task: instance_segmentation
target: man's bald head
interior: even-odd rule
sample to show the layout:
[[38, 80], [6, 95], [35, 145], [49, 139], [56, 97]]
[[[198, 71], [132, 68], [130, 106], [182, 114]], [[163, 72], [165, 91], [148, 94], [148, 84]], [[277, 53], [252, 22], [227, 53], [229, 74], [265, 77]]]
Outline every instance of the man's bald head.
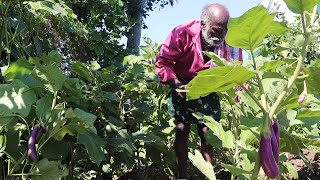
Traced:
[[226, 7], [220, 4], [212, 4], [204, 7], [202, 12], [201, 19], [201, 36], [203, 41], [203, 46], [205, 46], [212, 49], [213, 48], [220, 45], [223, 41], [226, 35], [228, 29], [229, 13]]
[[226, 7], [220, 4], [214, 3], [216, 4], [211, 4], [204, 7], [202, 11], [201, 20], [203, 25], [211, 25], [213, 21], [217, 23], [220, 24], [226, 23], [227, 25], [230, 15], [229, 17], [229, 12]]

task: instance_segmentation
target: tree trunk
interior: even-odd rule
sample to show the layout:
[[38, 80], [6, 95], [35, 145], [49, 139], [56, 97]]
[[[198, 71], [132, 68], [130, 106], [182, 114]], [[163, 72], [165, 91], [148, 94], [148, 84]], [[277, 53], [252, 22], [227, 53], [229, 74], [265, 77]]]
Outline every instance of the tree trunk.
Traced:
[[143, 17], [143, 10], [145, 6], [146, 2], [146, 0], [129, 0], [128, 5], [127, 3], [128, 12], [127, 12], [129, 17], [135, 21], [135, 25], [130, 29], [129, 30], [127, 36], [128, 40], [127, 41], [127, 49], [129, 49], [134, 52], [133, 53], [138, 55], [139, 53], [139, 48], [140, 44], [142, 27]]

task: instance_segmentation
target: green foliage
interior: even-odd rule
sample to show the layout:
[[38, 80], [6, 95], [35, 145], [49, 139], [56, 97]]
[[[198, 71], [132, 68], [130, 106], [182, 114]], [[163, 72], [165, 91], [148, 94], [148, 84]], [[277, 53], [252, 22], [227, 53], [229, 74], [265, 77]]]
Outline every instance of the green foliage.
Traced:
[[[161, 83], [154, 71], [154, 62], [160, 46], [145, 38], [146, 46], [141, 47], [142, 52], [140, 56], [128, 55], [119, 43], [121, 38], [134, 23], [129, 20], [126, 11], [127, 2], [121, 0], [67, 1], [22, 1], [15, 3], [6, 0], [0, 6], [0, 12], [7, 16], [0, 16], [0, 45], [2, 73], [0, 88], [0, 154], [3, 170], [0, 177], [7, 178], [20, 175], [24, 178], [39, 179], [89, 179], [119, 176], [142, 167], [157, 166], [168, 171], [169, 175], [173, 176], [174, 152], [172, 148], [174, 124], [173, 119], [169, 114], [166, 97], [169, 88]], [[319, 47], [317, 40], [317, 24], [313, 24], [311, 10], [319, 1], [309, 0], [292, 1], [286, 0], [287, 5], [293, 12], [304, 15], [306, 19], [298, 23], [285, 25], [274, 20], [276, 14], [268, 14], [267, 10], [261, 6], [254, 7], [242, 16], [230, 20], [229, 31], [226, 39], [230, 45], [247, 50], [252, 57], [241, 65], [237, 62], [229, 63], [212, 53], [206, 53], [219, 67], [203, 71], [186, 87], [188, 99], [194, 99], [212, 92], [219, 92], [223, 113], [222, 120], [218, 123], [212, 118], [195, 113], [198, 119], [204, 120], [209, 129], [206, 138], [217, 150], [217, 160], [222, 163], [222, 168], [232, 174], [235, 179], [252, 179], [259, 176], [259, 159], [258, 154], [259, 138], [268, 128], [271, 117], [280, 121], [280, 162], [281, 178], [286, 178], [290, 172], [296, 178], [298, 173], [285, 157], [288, 153], [297, 155], [305, 161], [307, 166], [311, 166], [300, 150], [305, 149], [315, 151], [320, 150], [319, 125], [320, 105], [318, 83], [319, 67], [317, 51]], [[30, 131], [35, 124], [45, 125], [48, 129], [45, 134], [41, 132], [37, 140], [37, 152], [40, 160], [33, 163], [26, 157], [27, 143]], [[216, 178], [211, 164], [205, 161], [197, 149], [194, 154], [189, 152], [189, 159], [200, 171], [210, 179]], [[145, 15], [157, 5], [164, 6], [168, 1], [150, 0], [144, 10]], [[194, 129], [191, 133], [191, 149], [197, 148]], [[307, 91], [307, 99], [302, 103], [297, 102], [299, 95]], [[234, 102], [236, 96], [240, 96], [240, 103]]]
[[227, 43], [232, 46], [248, 50], [249, 51], [254, 51], [261, 44], [265, 37], [269, 34], [273, 34], [280, 35], [287, 31], [287, 28], [282, 25], [278, 22], [274, 21], [275, 14], [269, 14], [267, 9], [262, 6], [258, 6], [249, 10], [241, 16], [237, 18], [231, 18], [229, 23], [228, 34], [226, 38]]
[[[212, 118], [194, 114], [197, 118], [205, 121], [210, 130], [206, 137], [210, 144], [224, 151], [221, 155], [222, 166], [232, 174], [233, 178], [248, 179], [263, 178], [263, 174], [259, 173], [260, 166], [259, 149], [259, 140], [261, 135], [268, 135], [272, 118], [280, 122], [280, 155], [293, 154], [302, 158], [308, 167], [312, 168], [307, 159], [300, 153], [301, 149], [317, 152], [320, 148], [319, 143], [319, 104], [317, 83], [318, 65], [316, 52], [319, 46], [312, 36], [317, 37], [318, 18], [311, 10], [319, 1], [285, 1], [292, 12], [303, 15], [300, 20], [304, 20], [297, 25], [274, 21], [276, 14], [269, 14], [267, 9], [261, 6], [254, 7], [238, 18], [230, 18], [229, 29], [226, 39], [229, 45], [247, 50], [250, 54], [250, 59], [244, 61], [242, 66], [234, 62], [229, 63], [213, 54], [207, 53], [219, 67], [214, 68], [200, 72], [187, 86], [186, 90], [188, 99], [195, 99], [213, 92], [219, 92], [222, 100], [223, 117], [220, 122], [215, 122]], [[299, 177], [297, 172], [287, 159], [282, 158], [279, 164], [281, 178], [287, 178], [289, 173], [295, 177]], [[298, 103], [298, 98], [303, 95], [309, 99]], [[234, 102], [236, 97], [240, 102]], [[212, 171], [207, 170], [204, 174]]]

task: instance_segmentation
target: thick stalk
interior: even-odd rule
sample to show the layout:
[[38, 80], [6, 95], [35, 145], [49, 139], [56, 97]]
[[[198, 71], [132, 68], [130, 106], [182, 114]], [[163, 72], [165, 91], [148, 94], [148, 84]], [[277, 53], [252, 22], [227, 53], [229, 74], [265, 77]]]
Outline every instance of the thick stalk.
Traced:
[[281, 103], [285, 96], [287, 94], [294, 83], [302, 69], [303, 63], [305, 59], [306, 55], [306, 50], [310, 36], [310, 34], [306, 32], [304, 44], [302, 48], [301, 56], [299, 58], [297, 65], [293, 74], [289, 79], [288, 82], [287, 86], [280, 94], [273, 105], [271, 106], [269, 114], [269, 117], [272, 119], [277, 109]]

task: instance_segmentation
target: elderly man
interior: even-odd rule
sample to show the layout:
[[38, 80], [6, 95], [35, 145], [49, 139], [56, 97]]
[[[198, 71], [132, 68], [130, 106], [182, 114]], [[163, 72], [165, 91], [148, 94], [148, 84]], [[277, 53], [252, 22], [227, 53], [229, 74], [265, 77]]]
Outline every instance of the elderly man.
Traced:
[[204, 134], [209, 130], [204, 124], [196, 120], [192, 115], [193, 112], [200, 112], [206, 115], [212, 116], [215, 120], [219, 121], [221, 117], [220, 102], [219, 97], [215, 92], [209, 95], [196, 100], [187, 101], [184, 93], [179, 93], [174, 90], [179, 89], [184, 89], [186, 84], [194, 78], [199, 71], [216, 66], [210, 58], [204, 55], [203, 51], [209, 51], [214, 52], [228, 61], [232, 58], [238, 60], [242, 61], [242, 53], [241, 49], [233, 48], [227, 45], [224, 39], [227, 33], [228, 27], [229, 13], [225, 6], [218, 4], [212, 4], [204, 7], [202, 12], [201, 19], [188, 22], [173, 29], [164, 42], [161, 47], [155, 66], [156, 73], [160, 76], [162, 82], [169, 85], [173, 89], [169, 92], [172, 98], [172, 103], [175, 110], [176, 130], [175, 149], [179, 178], [187, 178], [188, 141], [188, 137], [190, 130], [190, 124], [193, 122], [197, 123], [198, 131], [201, 141], [201, 152], [205, 160], [211, 162], [212, 158], [213, 150], [212, 146], [207, 143]]

